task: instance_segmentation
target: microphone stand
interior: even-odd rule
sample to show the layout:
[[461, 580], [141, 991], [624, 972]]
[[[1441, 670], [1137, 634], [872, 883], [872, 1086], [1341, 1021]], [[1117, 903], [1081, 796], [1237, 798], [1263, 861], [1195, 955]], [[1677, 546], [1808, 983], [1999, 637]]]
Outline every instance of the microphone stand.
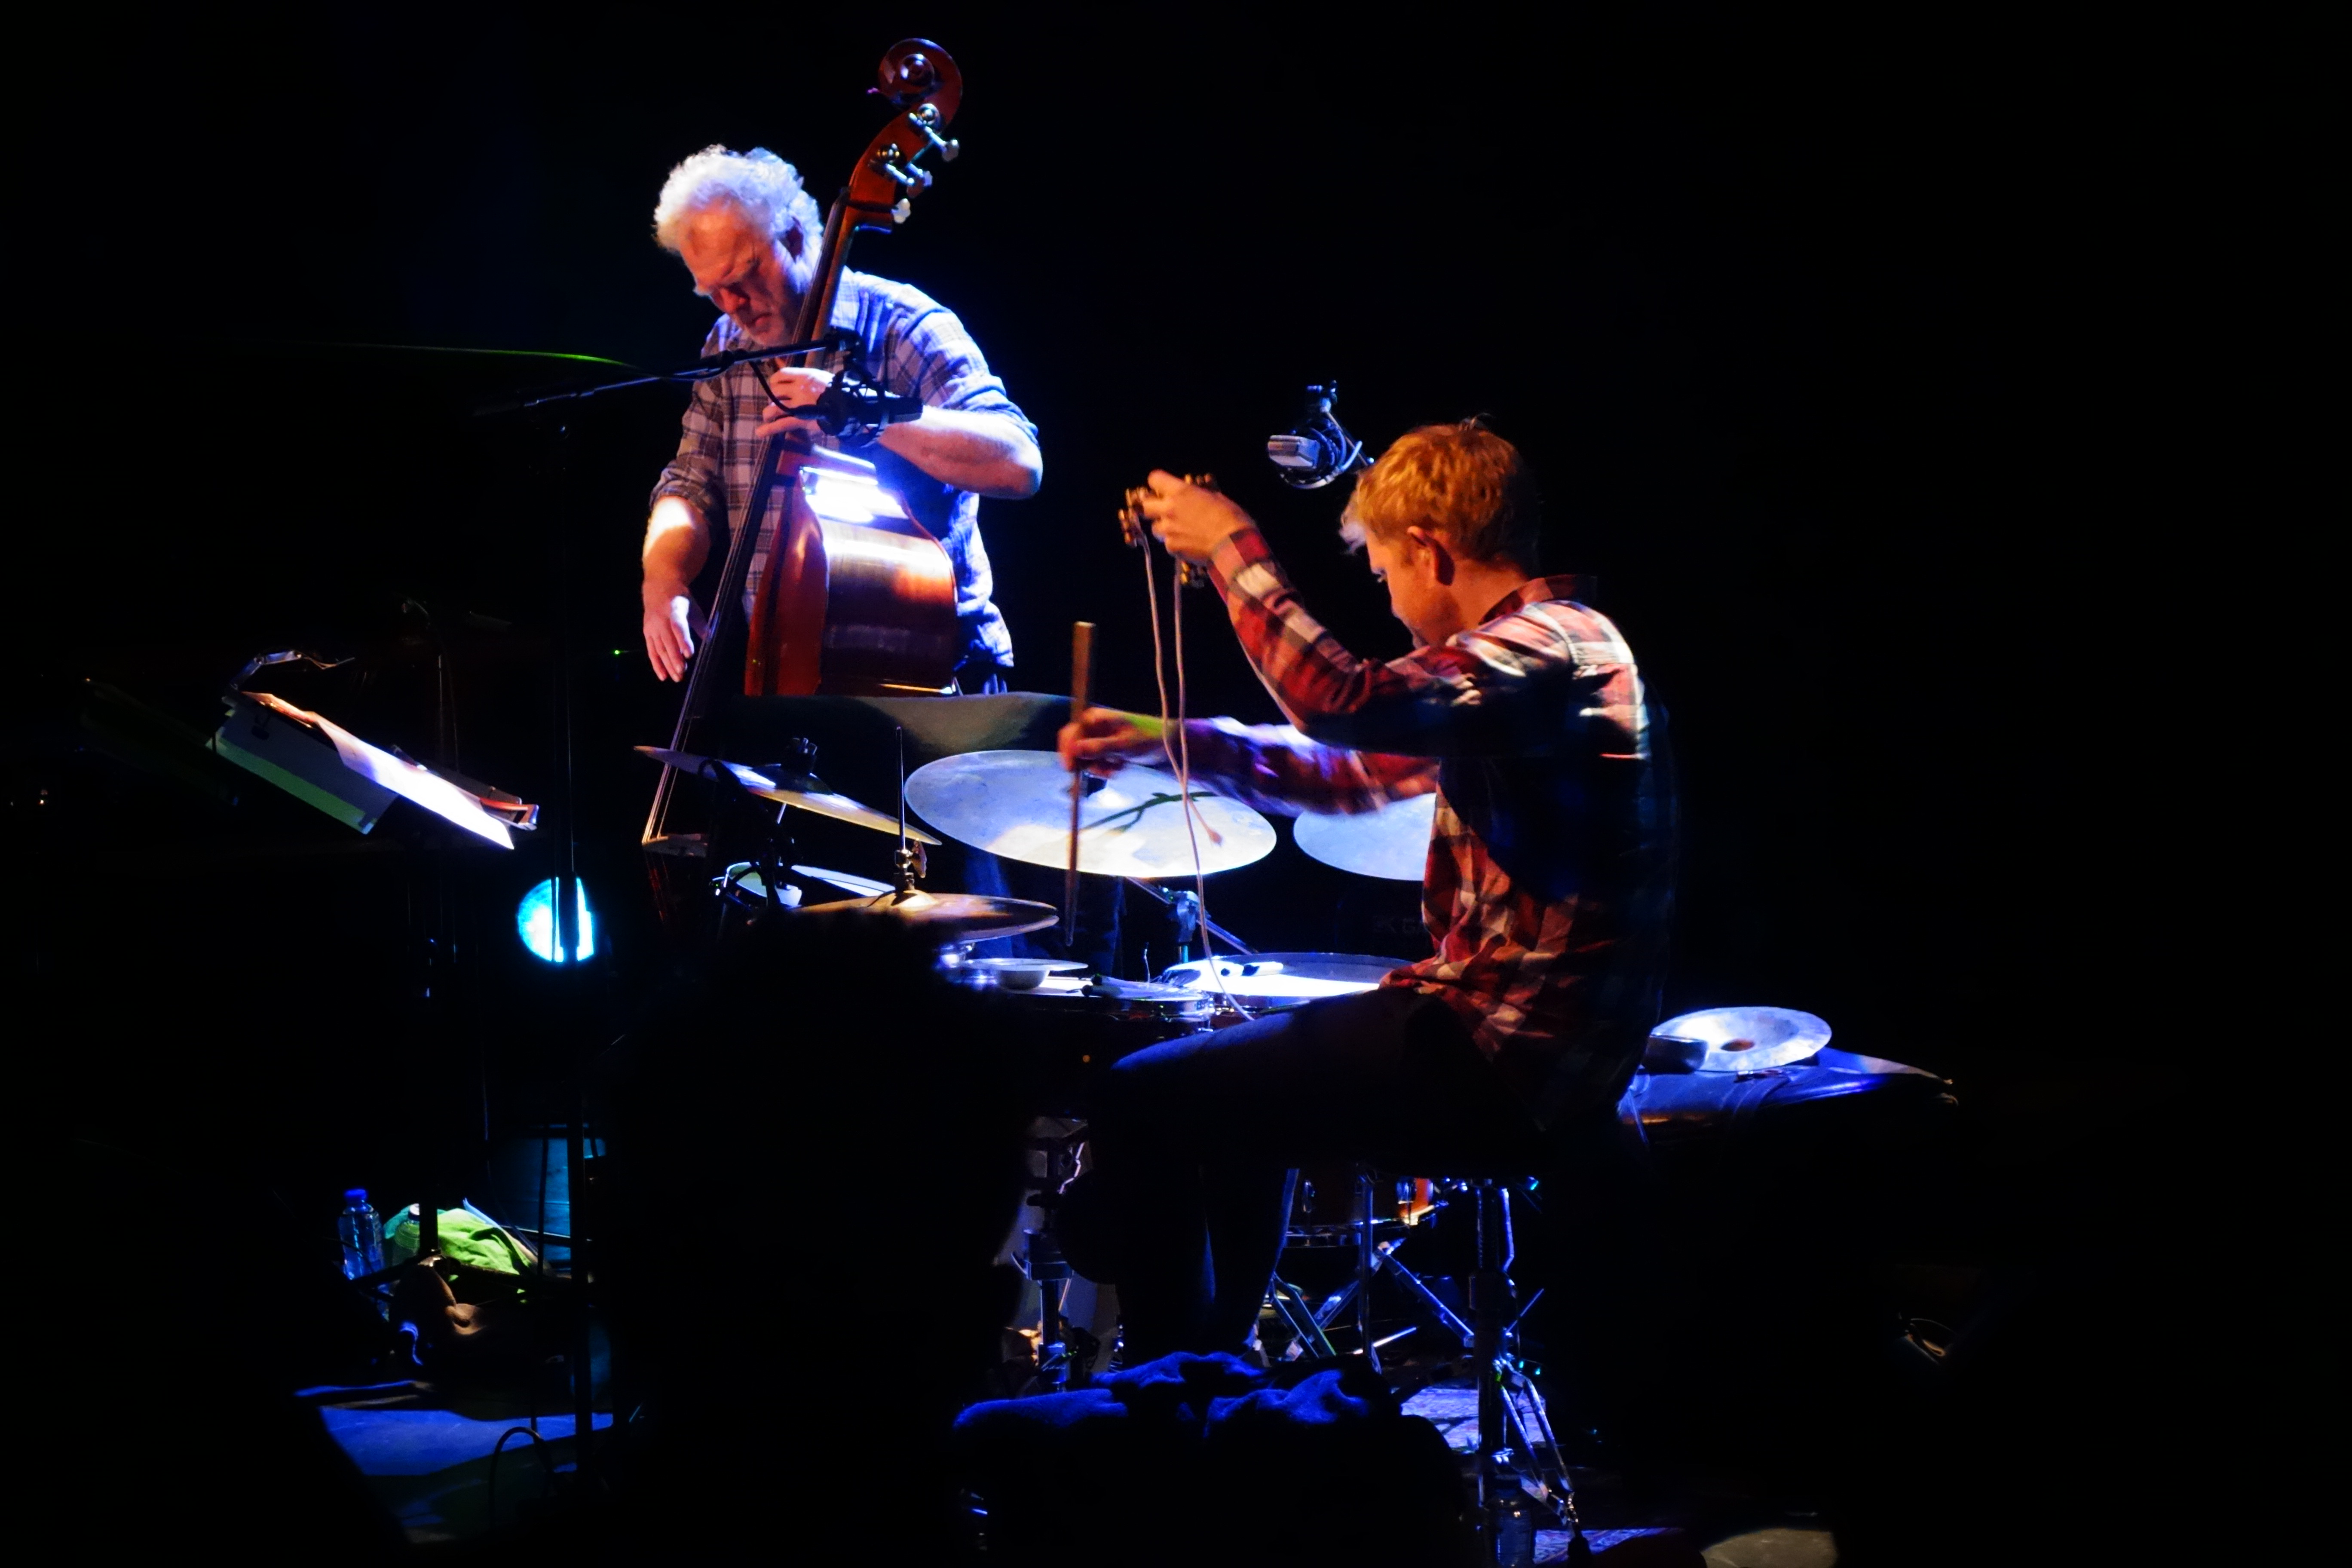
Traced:
[[787, 358], [808, 353], [832, 352], [855, 354], [861, 345], [857, 334], [850, 331], [834, 331], [803, 342], [769, 347], [731, 350], [670, 369], [635, 373], [619, 378], [591, 382], [566, 382], [515, 393], [477, 403], [472, 412], [480, 416], [529, 411], [554, 405], [648, 385], [697, 383], [717, 377], [737, 364], [757, 360]]

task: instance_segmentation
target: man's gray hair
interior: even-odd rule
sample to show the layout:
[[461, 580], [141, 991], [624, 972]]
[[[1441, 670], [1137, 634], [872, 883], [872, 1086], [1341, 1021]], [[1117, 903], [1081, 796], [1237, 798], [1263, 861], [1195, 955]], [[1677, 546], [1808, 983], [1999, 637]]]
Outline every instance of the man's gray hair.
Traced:
[[736, 206], [753, 224], [782, 241], [792, 260], [794, 284], [804, 289], [813, 271], [822, 234], [822, 222], [815, 201], [808, 195], [794, 167], [766, 149], [755, 147], [741, 154], [715, 143], [682, 161], [671, 171], [662, 189], [654, 216], [655, 238], [665, 249], [677, 253], [687, 222], [695, 215], [723, 202]]

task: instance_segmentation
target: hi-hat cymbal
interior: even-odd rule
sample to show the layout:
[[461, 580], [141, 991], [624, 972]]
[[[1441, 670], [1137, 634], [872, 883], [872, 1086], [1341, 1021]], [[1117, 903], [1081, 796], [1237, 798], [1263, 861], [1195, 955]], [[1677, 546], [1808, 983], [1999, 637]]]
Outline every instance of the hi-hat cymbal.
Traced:
[[[636, 746], [635, 752], [697, 777], [708, 767], [724, 770], [752, 795], [895, 836], [899, 828], [898, 819], [830, 790], [813, 774], [767, 771], [728, 761], [652, 746]], [[909, 826], [908, 837], [936, 847], [941, 841]]]
[[[1003, 858], [1058, 868], [1066, 867], [1072, 777], [1053, 752], [982, 751], [942, 758], [917, 770], [906, 782], [908, 806], [948, 837]], [[1192, 836], [1188, 834], [1175, 777], [1160, 770], [1130, 764], [1090, 790], [1081, 805], [1080, 871], [1147, 879], [1192, 875], [1194, 868]], [[1192, 787], [1201, 872], [1216, 872], [1249, 864], [1267, 855], [1276, 840], [1270, 824], [1257, 811], [1209, 791], [1197, 781]]]
[[1338, 868], [1374, 878], [1421, 883], [1423, 879], [1436, 799], [1433, 792], [1391, 803], [1378, 811], [1351, 815], [1306, 813], [1294, 819], [1294, 837], [1299, 848], [1310, 857]]
[[1830, 1026], [1818, 1016], [1796, 1010], [1765, 1006], [1714, 1008], [1681, 1015], [1654, 1026], [1644, 1047], [1644, 1061], [1655, 1067], [1714, 1072], [1753, 1071], [1798, 1065], [1817, 1056], [1832, 1037]]
[[943, 945], [1019, 934], [1053, 926], [1061, 917], [1054, 906], [1027, 900], [969, 894], [934, 894], [920, 890], [903, 892], [894, 890], [871, 899], [855, 899], [800, 907], [793, 914], [807, 915], [862, 910], [887, 915], [919, 928], [925, 935]]

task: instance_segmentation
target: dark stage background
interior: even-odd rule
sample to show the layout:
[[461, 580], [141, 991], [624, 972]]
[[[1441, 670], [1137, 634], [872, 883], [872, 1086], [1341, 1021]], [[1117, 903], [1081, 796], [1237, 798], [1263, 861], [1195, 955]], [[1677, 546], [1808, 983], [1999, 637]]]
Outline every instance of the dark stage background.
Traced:
[[[550, 650], [576, 638], [583, 860], [609, 906], [637, 899], [634, 838], [652, 774], [625, 746], [667, 738], [672, 705], [638, 651], [634, 563], [646, 493], [673, 439], [680, 391], [605, 401], [573, 416], [561, 465], [541, 430], [461, 416], [468, 396], [564, 368], [396, 350], [588, 353], [652, 366], [691, 357], [709, 314], [647, 231], [667, 166], [708, 142], [774, 147], [825, 197], [879, 120], [862, 92], [892, 38], [935, 36], [965, 69], [964, 149], [900, 234], [860, 239], [854, 264], [920, 284], [960, 312], [1043, 435], [1043, 493], [982, 513], [1025, 689], [1066, 690], [1069, 623], [1097, 620], [1103, 700], [1152, 701], [1138, 569], [1112, 521], [1120, 489], [1153, 466], [1212, 470], [1256, 513], [1316, 607], [1362, 653], [1403, 650], [1377, 588], [1333, 539], [1340, 494], [1286, 491], [1260, 456], [1309, 380], [1338, 380], [1343, 417], [1376, 447], [1411, 424], [1485, 412], [1530, 454], [1547, 486], [1552, 568], [1591, 571], [1674, 719], [1685, 829], [1674, 1005], [1767, 1003], [1816, 1010], [1854, 1047], [1952, 1068], [1984, 1052], [2140, 1065], [2202, 1048], [2160, 986], [2166, 941], [2215, 919], [2211, 896], [2179, 881], [2179, 819], [2200, 795], [2144, 706], [2152, 657], [2172, 686], [2210, 636], [2178, 606], [2148, 624], [2142, 606], [2229, 549], [2184, 454], [2139, 414], [2210, 336], [2212, 234], [2262, 201], [2240, 178], [2318, 112], [2256, 71], [2146, 37], [2058, 36], [1973, 11], [1849, 31], [1679, 11], [1634, 25], [1564, 16], [1348, 26], [1305, 14], [1137, 31], [894, 5], [824, 22], [589, 5], [160, 19], [134, 38], [86, 31], [35, 72], [20, 139], [11, 319], [40, 392], [20, 457], [37, 668], [68, 731], [65, 681], [97, 674], [202, 726], [205, 697], [242, 654], [305, 638], [371, 654], [360, 667], [272, 683], [376, 735], [431, 748], [436, 658], [450, 671], [462, 768], [537, 800], [556, 795]], [[235, 810], [63, 773], [54, 748], [18, 768], [11, 805], [31, 906], [63, 900], [26, 963], [61, 1010], [98, 973], [156, 1021], [213, 1040], [200, 1074], [134, 1054], [83, 1089], [95, 1124], [127, 1080], [204, 1079], [278, 1146], [350, 1150], [356, 1131], [238, 1058], [217, 1009], [178, 1008], [226, 967], [277, 1006], [359, 996], [340, 1040], [404, 1088], [362, 1142], [388, 1150], [430, 1089], [398, 1008], [432, 899], [455, 900], [481, 1018], [444, 1081], [515, 1071], [548, 998], [500, 922], [548, 856], [366, 848], [254, 786]], [[1341, 880], [1300, 858], [1286, 837], [1273, 860], [1213, 886], [1213, 912], [1265, 947], [1328, 947]], [[1274, 715], [1202, 599], [1192, 640], [1194, 711]], [[617, 1028], [648, 977], [618, 913], [615, 957], [579, 1029]], [[2275, 304], [2238, 288], [2228, 309], [2251, 324]], [[209, 847], [154, 871], [157, 839]]]

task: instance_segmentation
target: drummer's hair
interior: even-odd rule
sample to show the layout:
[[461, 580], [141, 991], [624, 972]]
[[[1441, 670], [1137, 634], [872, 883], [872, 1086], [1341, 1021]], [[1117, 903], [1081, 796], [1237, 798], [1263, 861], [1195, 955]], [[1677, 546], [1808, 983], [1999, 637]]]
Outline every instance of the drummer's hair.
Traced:
[[1360, 549], [1370, 536], [1390, 543], [1414, 524], [1444, 531], [1454, 547], [1474, 561], [1507, 560], [1527, 570], [1535, 567], [1540, 524], [1540, 500], [1532, 476], [1517, 448], [1475, 416], [1454, 424], [1420, 426], [1400, 437], [1358, 480], [1341, 521], [1340, 532], [1350, 550]]
[[688, 218], [722, 202], [733, 205], [751, 221], [782, 241], [793, 261], [793, 285], [804, 290], [814, 272], [823, 222], [794, 166], [761, 146], [739, 154], [721, 144], [713, 144], [679, 162], [667, 175], [654, 213], [654, 235], [662, 248], [677, 254]]

